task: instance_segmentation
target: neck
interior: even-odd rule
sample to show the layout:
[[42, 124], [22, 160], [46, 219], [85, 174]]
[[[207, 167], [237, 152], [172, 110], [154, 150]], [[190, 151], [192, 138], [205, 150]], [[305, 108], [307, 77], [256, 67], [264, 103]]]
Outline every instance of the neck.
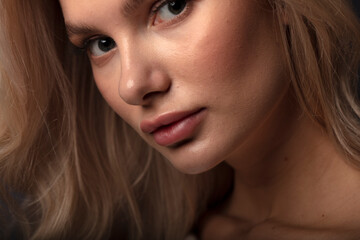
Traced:
[[359, 175], [357, 170], [346, 163], [345, 158], [322, 128], [311, 120], [289, 101], [283, 101], [271, 114], [266, 122], [253, 135], [248, 143], [242, 146], [228, 159], [227, 163], [234, 168], [235, 173], [234, 180], [234, 190], [224, 210], [226, 214], [239, 218], [255, 225], [270, 219], [274, 219], [289, 224], [315, 226], [333, 225], [345, 220], [341, 216], [352, 216], [353, 207], [358, 201], [356, 194], [360, 186]]

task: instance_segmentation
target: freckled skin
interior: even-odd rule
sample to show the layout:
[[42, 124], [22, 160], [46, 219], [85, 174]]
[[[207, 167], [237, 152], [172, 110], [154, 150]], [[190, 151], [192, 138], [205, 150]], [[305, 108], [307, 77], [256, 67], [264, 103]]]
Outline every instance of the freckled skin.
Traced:
[[[148, 0], [133, 16], [125, 17], [119, 9], [125, 0], [60, 0], [66, 22], [77, 24], [83, 23], [95, 26], [101, 34], [112, 38], [118, 46], [103, 57], [91, 59], [94, 77], [98, 88], [109, 105], [151, 145], [161, 153], [180, 171], [191, 174], [205, 172], [225, 160], [234, 170], [234, 190], [222, 208], [205, 219], [201, 233], [207, 239], [358, 239], [360, 218], [356, 212], [360, 211], [359, 201], [360, 173], [345, 163], [345, 158], [324, 131], [301, 112], [291, 90], [278, 31], [274, 24], [273, 14], [266, 4], [268, 0], [193, 0], [189, 11], [173, 23], [158, 19], [156, 26], [152, 26], [148, 14], [154, 1]], [[167, 147], [158, 145], [151, 134], [144, 134], [140, 128], [141, 122], [169, 112], [194, 110], [206, 108], [206, 115], [201, 123], [187, 140], [186, 144]]]
[[[96, 83], [102, 94], [113, 109], [138, 131], [145, 140], [168, 158], [175, 167], [186, 173], [197, 173], [205, 171], [232, 156], [233, 151], [246, 140], [248, 136], [265, 118], [282, 96], [288, 85], [283, 73], [283, 62], [280, 47], [276, 39], [271, 12], [258, 5], [257, 1], [249, 1], [227, 0], [223, 1], [211, 0], [194, 1], [190, 13], [179, 22], [167, 27], [157, 26], [148, 28], [142, 23], [125, 19], [118, 13], [114, 12], [122, 1], [107, 0], [105, 4], [98, 4], [105, 1], [61, 0], [66, 21], [79, 21], [94, 25], [101, 29], [116, 41], [117, 48], [105, 64], [98, 65], [93, 63], [93, 71]], [[151, 135], [143, 134], [139, 128], [141, 121], [165, 112], [192, 110], [198, 108], [207, 108], [207, 116], [188, 144], [175, 148], [162, 147], [156, 144]], [[150, 92], [157, 92], [145, 103], [139, 100], [143, 95]]]

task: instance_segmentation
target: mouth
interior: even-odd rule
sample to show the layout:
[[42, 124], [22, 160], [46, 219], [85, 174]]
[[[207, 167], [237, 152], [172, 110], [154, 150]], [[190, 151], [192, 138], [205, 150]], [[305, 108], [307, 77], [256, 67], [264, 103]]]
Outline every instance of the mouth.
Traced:
[[152, 135], [156, 143], [162, 146], [170, 146], [183, 141], [191, 137], [204, 118], [206, 111], [205, 107], [194, 111], [181, 112], [177, 112], [167, 113], [160, 116], [153, 120], [145, 121], [147, 120], [142, 121], [140, 127], [143, 132]]

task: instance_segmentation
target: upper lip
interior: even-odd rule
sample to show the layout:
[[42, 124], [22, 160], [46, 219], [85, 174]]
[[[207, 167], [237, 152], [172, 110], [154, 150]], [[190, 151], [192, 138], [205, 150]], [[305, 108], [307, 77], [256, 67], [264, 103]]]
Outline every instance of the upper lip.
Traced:
[[170, 125], [196, 113], [201, 111], [203, 109], [195, 109], [197, 110], [185, 111], [181, 111], [164, 113], [152, 119], [144, 120], [140, 123], [140, 128], [144, 133], [148, 133], [150, 134], [154, 132], [158, 129], [164, 126], [169, 125]]

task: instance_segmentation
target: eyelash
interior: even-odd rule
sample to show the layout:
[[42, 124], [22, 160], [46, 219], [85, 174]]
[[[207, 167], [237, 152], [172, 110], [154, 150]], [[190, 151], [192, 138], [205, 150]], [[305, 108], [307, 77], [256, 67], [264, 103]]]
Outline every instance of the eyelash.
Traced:
[[[153, 6], [151, 12], [151, 14], [150, 18], [152, 19], [152, 23], [154, 19], [153, 19], [155, 15], [159, 12], [161, 8], [165, 6], [167, 4], [171, 4], [169, 3], [173, 1], [171, 0], [163, 0], [156, 2]], [[186, 3], [186, 5], [184, 9], [181, 14], [180, 14], [174, 18], [170, 21], [167, 23], [170, 24], [176, 21], [185, 16], [187, 16], [191, 6], [191, 3], [195, 0], [187, 0]]]
[[152, 14], [156, 14], [161, 8], [170, 2], [170, 0], [159, 0], [161, 1], [157, 1], [152, 8], [151, 11]]
[[[102, 35], [95, 35], [97, 36], [93, 36], [86, 38], [82, 39], [80, 43], [80, 47], [75, 45], [76, 50], [81, 52], [87, 52], [91, 43], [99, 39], [107, 37], [108, 36]], [[170, 3], [173, 0], [160, 0], [156, 2], [155, 2], [151, 8], [150, 13], [150, 18], [152, 23], [154, 22], [154, 18], [161, 8]], [[173, 19], [168, 22], [163, 24], [169, 24], [169, 25], [174, 22], [187, 15], [189, 11], [191, 6], [190, 7], [191, 3], [195, 0], [187, 0], [186, 3], [187, 4], [183, 12]]]
[[77, 50], [79, 50], [81, 52], [87, 52], [92, 41], [94, 41], [103, 37], [107, 37], [106, 36], [98, 35], [96, 36], [92, 36], [88, 38], [82, 39], [80, 43], [80, 46], [75, 46]]

